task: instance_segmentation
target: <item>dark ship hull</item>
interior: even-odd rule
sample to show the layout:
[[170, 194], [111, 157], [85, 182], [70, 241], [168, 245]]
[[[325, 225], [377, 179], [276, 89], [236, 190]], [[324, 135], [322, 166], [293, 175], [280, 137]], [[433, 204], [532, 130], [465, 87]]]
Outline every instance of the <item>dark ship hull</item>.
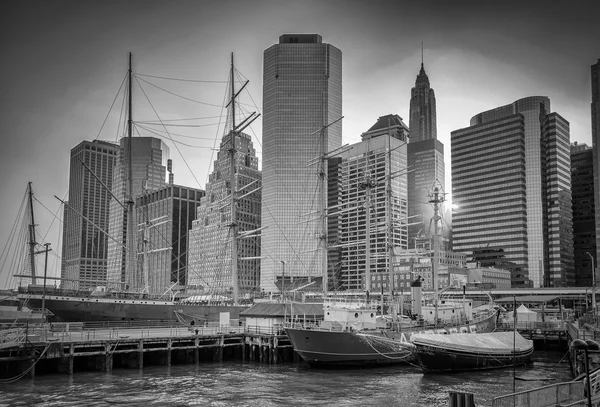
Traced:
[[501, 332], [497, 333], [484, 333], [462, 338], [460, 334], [436, 340], [432, 335], [417, 335], [413, 342], [415, 355], [424, 372], [438, 372], [443, 373], [464, 371], [483, 370], [506, 367], [516, 365], [523, 365], [529, 363], [533, 350], [533, 343], [518, 335], [515, 342], [517, 346], [513, 346], [512, 332]]
[[[44, 307], [51, 312], [50, 321], [75, 322], [108, 321], [127, 321], [150, 320], [166, 322], [175, 322], [179, 320], [177, 314], [183, 315], [188, 319], [195, 319], [199, 322], [206, 321], [219, 321], [221, 312], [230, 312], [230, 319], [237, 319], [241, 311], [248, 308], [244, 306], [195, 304], [185, 304], [169, 301], [149, 299], [82, 297], [76, 297], [56, 295], [46, 295]], [[30, 294], [25, 297], [29, 308], [42, 308], [42, 296], [37, 294]]]
[[[286, 331], [295, 351], [311, 366], [336, 367], [396, 364], [414, 362], [416, 357], [413, 351], [413, 346], [410, 342], [410, 336], [416, 333], [419, 328], [413, 327], [410, 329], [395, 331], [383, 329], [355, 331], [300, 328], [287, 328]], [[478, 322], [462, 327], [455, 327], [467, 332], [492, 332], [496, 326], [496, 314], [490, 314], [490, 316]]]

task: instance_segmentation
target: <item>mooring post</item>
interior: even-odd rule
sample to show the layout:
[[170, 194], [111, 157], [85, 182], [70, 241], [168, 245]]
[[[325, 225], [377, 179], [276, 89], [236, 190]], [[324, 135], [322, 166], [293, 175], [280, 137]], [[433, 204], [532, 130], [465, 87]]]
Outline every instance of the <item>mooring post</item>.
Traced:
[[35, 362], [36, 364], [35, 350], [33, 347], [30, 352], [30, 361], [28, 369], [29, 369], [28, 376], [30, 379], [34, 379], [35, 377]]
[[[112, 371], [113, 365], [113, 359], [112, 355], [114, 352], [111, 353], [111, 347], [110, 343], [107, 342], [105, 345], [105, 356], [104, 360], [105, 364], [105, 371], [108, 372]], [[115, 351], [116, 349], [116, 344], [115, 346]]]
[[144, 356], [144, 350], [143, 339], [141, 339], [138, 343], [138, 349], [139, 353], [138, 354], [138, 368], [141, 369], [143, 368]]
[[166, 366], [171, 366], [171, 355], [172, 339], [168, 339], [167, 341], [167, 345], [166, 362]]
[[475, 407], [474, 396], [472, 393], [456, 392], [451, 391], [449, 394], [449, 407]]
[[273, 339], [273, 363], [276, 364], [278, 363], [278, 338], [276, 335]]
[[199, 339], [197, 336], [195, 339], [194, 359], [196, 365], [200, 364], [199, 363], [200, 358], [199, 357]]

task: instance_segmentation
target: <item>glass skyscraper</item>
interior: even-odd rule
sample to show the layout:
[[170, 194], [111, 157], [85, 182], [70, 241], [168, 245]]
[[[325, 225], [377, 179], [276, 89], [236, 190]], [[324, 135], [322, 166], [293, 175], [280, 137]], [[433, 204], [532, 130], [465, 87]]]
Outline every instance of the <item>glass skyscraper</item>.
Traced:
[[322, 215], [323, 199], [322, 189], [326, 190], [327, 160], [323, 155], [341, 147], [342, 137], [342, 124], [339, 120], [342, 115], [342, 52], [332, 45], [323, 43], [320, 34], [286, 34], [279, 37], [279, 43], [268, 48], [264, 53], [263, 104], [263, 170], [262, 217], [262, 250], [260, 287], [267, 292], [277, 291], [276, 281], [285, 271], [285, 276], [310, 278], [322, 276], [327, 234]]
[[536, 287], [574, 285], [571, 197], [569, 123], [557, 113], [550, 113], [550, 100], [546, 97], [528, 97], [507, 105], [478, 114], [471, 119], [471, 127], [451, 132], [452, 152], [453, 202], [457, 207], [453, 213], [453, 250], [471, 255], [474, 250], [492, 247], [503, 251], [506, 260], [514, 264], [512, 280], [513, 286], [530, 286]]
[[434, 90], [430, 87], [430, 83], [422, 63], [421, 68], [417, 76], [415, 84], [411, 91], [409, 124], [410, 132], [410, 142], [408, 146], [408, 198], [409, 234], [409, 247], [416, 247], [418, 238], [430, 237], [433, 232], [429, 230], [430, 221], [433, 216], [433, 208], [429, 202], [429, 195], [435, 186], [444, 190], [445, 182], [444, 146], [437, 138], [436, 109], [436, 100]]
[[[109, 212], [108, 271], [107, 275], [108, 283], [112, 288], [123, 289], [132, 288], [138, 284], [136, 252], [127, 257], [127, 203], [129, 156], [128, 148], [129, 144], [127, 137], [123, 137], [120, 141], [120, 148], [113, 174], [112, 192], [114, 196], [110, 201]], [[162, 140], [152, 137], [131, 137], [132, 155], [132, 200], [146, 192], [166, 186], [167, 161], [169, 156], [169, 149]], [[131, 270], [128, 276], [126, 270]], [[137, 243], [130, 246], [136, 247]], [[134, 223], [136, 216], [134, 212]]]
[[62, 288], [73, 289], [93, 289], [97, 286], [105, 285], [107, 273], [107, 244], [108, 238], [106, 232], [108, 228], [110, 192], [113, 180], [113, 170], [119, 148], [116, 144], [95, 140], [91, 141], [83, 141], [71, 150], [69, 185], [69, 201], [64, 210], [63, 237], [63, 248], [61, 270], [61, 278], [66, 279], [61, 283]]

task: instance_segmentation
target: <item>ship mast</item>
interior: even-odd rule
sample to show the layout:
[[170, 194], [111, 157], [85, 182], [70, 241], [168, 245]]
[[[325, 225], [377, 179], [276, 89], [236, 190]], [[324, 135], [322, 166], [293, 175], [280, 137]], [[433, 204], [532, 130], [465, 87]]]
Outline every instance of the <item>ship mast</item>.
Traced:
[[32, 284], [35, 285], [36, 283], [35, 260], [35, 248], [37, 245], [35, 238], [35, 224], [33, 206], [33, 199], [32, 182], [29, 182], [28, 185], [29, 205], [30, 209], [30, 220], [31, 222], [29, 226], [30, 241], [29, 242], [29, 249], [31, 272], [31, 276]]
[[[387, 159], [386, 190], [387, 197], [386, 202], [386, 214], [388, 226], [388, 261], [389, 283], [389, 292], [390, 304], [393, 304], [393, 294], [394, 290], [393, 286], [394, 280], [393, 267], [394, 250], [393, 227], [392, 204], [392, 153], [391, 138], [390, 121], [388, 118], [388, 142]], [[396, 313], [393, 309], [392, 316], [392, 320], [396, 321]]]
[[126, 248], [125, 280], [121, 283], [123, 284], [129, 279], [131, 283], [135, 274], [135, 260], [134, 255], [136, 251], [134, 235], [135, 231], [133, 186], [132, 145], [132, 64], [132, 55], [130, 51], [129, 56], [128, 83], [128, 116], [127, 129], [128, 135], [127, 139], [128, 161], [128, 172], [127, 195], [127, 214], [126, 219], [127, 223]]
[[232, 131], [230, 137], [230, 149], [229, 147], [231, 169], [230, 170], [230, 186], [231, 192], [230, 196], [231, 200], [231, 222], [230, 227], [231, 239], [231, 255], [232, 273], [233, 297], [234, 305], [238, 305], [239, 290], [238, 271], [237, 238], [236, 199], [235, 158], [236, 150], [235, 146], [236, 136], [235, 111], [235, 98], [234, 65], [233, 52], [231, 55], [231, 98], [230, 102], [231, 106], [231, 111]]
[[439, 214], [440, 204], [444, 201], [444, 197], [440, 193], [437, 186], [433, 188], [433, 193], [430, 198], [429, 202], [433, 204], [434, 213], [433, 218], [434, 225], [433, 246], [433, 256], [432, 260], [433, 280], [434, 304], [434, 326], [437, 326], [438, 314], [438, 289], [439, 281], [438, 283], [439, 255], [439, 220], [442, 218]]
[[370, 293], [371, 287], [371, 283], [370, 264], [371, 260], [370, 245], [370, 228], [371, 208], [372, 204], [371, 199], [371, 188], [376, 187], [376, 181], [372, 179], [370, 171], [367, 171], [365, 175], [364, 180], [360, 183], [360, 187], [366, 190], [366, 197], [364, 206], [366, 210], [366, 222], [365, 245], [365, 290]]

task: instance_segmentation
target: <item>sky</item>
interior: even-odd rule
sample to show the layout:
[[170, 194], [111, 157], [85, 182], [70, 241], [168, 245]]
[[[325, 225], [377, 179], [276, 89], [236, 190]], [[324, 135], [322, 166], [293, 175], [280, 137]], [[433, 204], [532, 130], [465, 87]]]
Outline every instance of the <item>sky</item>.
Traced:
[[[220, 125], [232, 52], [237, 70], [249, 83], [240, 99], [247, 112], [261, 112], [263, 52], [285, 33], [318, 33], [327, 42], [343, 51], [343, 143], [360, 142], [360, 134], [369, 129], [381, 115], [399, 114], [408, 126], [409, 97], [421, 64], [421, 42], [425, 69], [437, 100], [437, 135], [445, 148], [446, 192], [451, 203], [451, 131], [469, 126], [472, 115], [530, 96], [549, 96], [552, 110], [570, 121], [571, 141], [591, 145], [591, 89], [590, 66], [600, 59], [600, 4], [596, 1], [400, 1], [313, 0], [89, 1], [10, 1], [4, 2], [0, 20], [0, 172], [0, 251], [5, 248], [29, 181], [33, 182], [37, 230], [54, 251], [49, 258], [48, 276], [60, 274], [62, 204], [55, 197], [68, 198], [69, 150], [84, 140], [117, 141], [123, 134], [122, 117], [123, 89], [119, 90], [127, 71], [128, 52], [132, 52], [135, 77], [133, 91], [136, 135], [157, 136], [148, 129], [160, 132], [170, 149], [176, 184], [204, 188], [224, 126]], [[262, 122], [259, 117], [247, 130], [261, 159]], [[0, 288], [12, 272], [0, 263]], [[156, 120], [178, 125], [168, 126], [169, 136]]]

